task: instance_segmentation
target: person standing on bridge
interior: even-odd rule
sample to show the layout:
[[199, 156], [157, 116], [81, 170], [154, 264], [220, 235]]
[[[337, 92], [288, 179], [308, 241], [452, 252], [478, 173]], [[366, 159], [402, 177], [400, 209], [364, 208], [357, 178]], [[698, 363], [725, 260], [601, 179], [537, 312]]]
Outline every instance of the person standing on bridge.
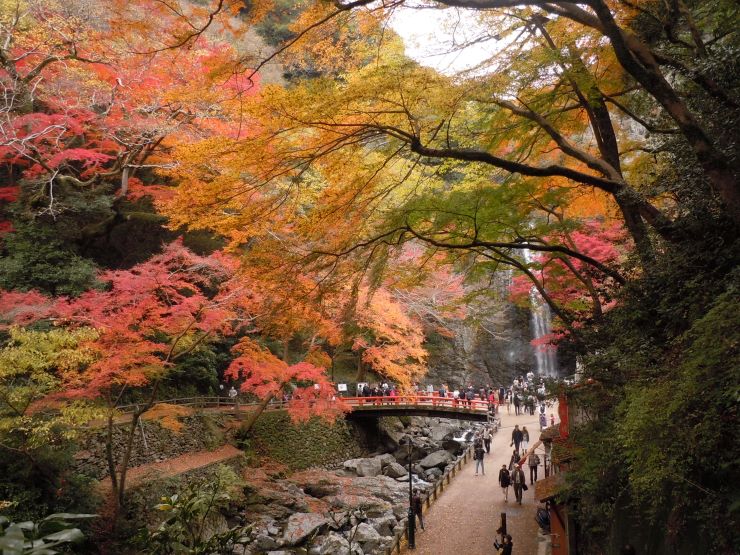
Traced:
[[508, 491], [510, 484], [510, 474], [505, 464], [500, 469], [498, 478], [499, 484], [502, 489], [504, 497], [505, 502], [509, 501], [508, 500]]
[[515, 446], [515, 449], [518, 453], [520, 446], [523, 439], [523, 433], [516, 424], [512, 433], [512, 440], [510, 446]]
[[230, 399], [234, 400], [235, 411], [239, 411], [239, 406], [238, 393], [233, 384], [228, 393]]

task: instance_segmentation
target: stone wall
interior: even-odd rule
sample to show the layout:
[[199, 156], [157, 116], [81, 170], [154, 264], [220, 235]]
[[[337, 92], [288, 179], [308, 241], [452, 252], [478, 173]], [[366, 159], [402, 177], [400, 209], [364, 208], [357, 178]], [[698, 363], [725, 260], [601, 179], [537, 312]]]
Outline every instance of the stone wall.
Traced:
[[[221, 415], [198, 413], [181, 418], [183, 426], [181, 432], [166, 428], [156, 421], [142, 421], [136, 432], [131, 460], [129, 468], [153, 462], [160, 462], [187, 453], [214, 448], [224, 443]], [[74, 455], [73, 471], [97, 479], [102, 479], [109, 473], [105, 455], [106, 427], [93, 429], [78, 441], [79, 450]], [[123, 455], [129, 424], [125, 423], [114, 427], [113, 440], [114, 451], [119, 461]]]
[[347, 459], [361, 456], [373, 447], [364, 432], [343, 419], [339, 419], [332, 425], [316, 417], [304, 423], [292, 423], [287, 413], [282, 411], [263, 413], [255, 424], [250, 435], [250, 447], [294, 469], [302, 469], [319, 466], [327, 467], [336, 465]]

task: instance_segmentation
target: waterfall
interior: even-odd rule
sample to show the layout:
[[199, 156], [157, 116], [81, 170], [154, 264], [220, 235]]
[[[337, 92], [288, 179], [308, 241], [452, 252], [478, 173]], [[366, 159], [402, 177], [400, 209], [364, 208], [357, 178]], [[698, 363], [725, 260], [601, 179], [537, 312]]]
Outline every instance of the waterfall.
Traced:
[[[552, 329], [551, 325], [552, 315], [550, 307], [544, 300], [534, 285], [530, 288], [529, 299], [530, 297], [531, 326], [533, 339], [537, 340], [552, 333]], [[557, 357], [556, 348], [550, 345], [538, 345], [534, 347], [536, 363], [536, 375], [543, 377], [557, 377], [558, 373]], [[532, 252], [528, 249], [524, 249], [523, 254], [524, 258], [527, 263], [533, 262], [534, 258]]]

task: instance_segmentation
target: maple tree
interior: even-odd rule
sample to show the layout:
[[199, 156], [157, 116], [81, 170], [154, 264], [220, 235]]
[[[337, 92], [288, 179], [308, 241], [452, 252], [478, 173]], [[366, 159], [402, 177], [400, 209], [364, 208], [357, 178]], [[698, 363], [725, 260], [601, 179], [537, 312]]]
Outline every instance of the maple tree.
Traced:
[[[336, 395], [336, 391], [326, 375], [326, 368], [304, 361], [292, 365], [274, 355], [270, 351], [256, 343], [253, 338], [245, 337], [233, 349], [237, 355], [230, 364], [224, 375], [234, 380], [241, 380], [240, 390], [255, 395], [260, 401], [258, 407], [250, 413], [242, 428], [245, 432], [249, 432], [258, 418], [271, 401], [276, 398], [281, 399], [284, 394], [289, 395], [288, 411], [295, 420], [305, 420], [316, 415], [332, 420], [350, 409]], [[309, 355], [308, 359], [315, 358]]]
[[[64, 298], [44, 303], [29, 294], [3, 294], [5, 313], [27, 323], [45, 317], [54, 316], [56, 324], [72, 330], [85, 329], [96, 330], [83, 343], [88, 359], [85, 364], [71, 363], [66, 367], [55, 366], [56, 391], [36, 401], [37, 410], [73, 400], [104, 401], [107, 424], [106, 454], [116, 507], [124, 502], [126, 476], [137, 426], [142, 415], [155, 403], [159, 386], [175, 362], [219, 335], [233, 334], [239, 331], [241, 318], [249, 322], [250, 295], [235, 275], [236, 263], [224, 256], [200, 257], [185, 249], [180, 241], [165, 247], [161, 254], [129, 270], [104, 272], [98, 277], [109, 286], [105, 291], [91, 290], [74, 299]], [[127, 430], [124, 450], [119, 461], [113, 450], [112, 435], [117, 407], [126, 392], [133, 389], [147, 391], [146, 396], [133, 412]], [[48, 309], [35, 311], [11, 308], [13, 301], [22, 302], [30, 300]]]
[[426, 362], [427, 352], [423, 347], [424, 335], [419, 322], [409, 316], [400, 302], [394, 299], [388, 291], [382, 288], [375, 291], [364, 288], [360, 291], [355, 311], [354, 320], [355, 333], [352, 342], [352, 350], [359, 353], [357, 381], [364, 381], [364, 364], [385, 378], [397, 384], [402, 391], [410, 390], [412, 384], [422, 378], [426, 371]]

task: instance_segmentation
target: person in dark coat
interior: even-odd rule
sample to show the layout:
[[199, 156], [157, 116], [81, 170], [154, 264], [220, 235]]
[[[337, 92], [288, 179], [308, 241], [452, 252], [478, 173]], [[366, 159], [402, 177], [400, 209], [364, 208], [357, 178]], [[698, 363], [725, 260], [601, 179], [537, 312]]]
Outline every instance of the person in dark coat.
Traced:
[[423, 502], [418, 490], [414, 489], [412, 499], [412, 509], [418, 520], [422, 530], [424, 530], [423, 511]]
[[523, 434], [522, 430], [520, 430], [518, 425], [515, 425], [514, 429], [512, 432], [512, 441], [510, 445], [514, 445], [517, 452], [519, 451], [520, 445], [523, 439]]
[[510, 475], [509, 471], [506, 466], [507, 465], [503, 465], [499, 472], [498, 480], [501, 487], [503, 491], [505, 501], [508, 501], [508, 489], [510, 485]]
[[516, 499], [517, 503], [521, 505], [522, 501], [523, 493], [523, 489], [525, 485], [526, 479], [524, 473], [518, 463], [511, 474], [511, 481], [513, 486]]
[[501, 555], [512, 555], [513, 545], [512, 536], [508, 534], [504, 537]]

